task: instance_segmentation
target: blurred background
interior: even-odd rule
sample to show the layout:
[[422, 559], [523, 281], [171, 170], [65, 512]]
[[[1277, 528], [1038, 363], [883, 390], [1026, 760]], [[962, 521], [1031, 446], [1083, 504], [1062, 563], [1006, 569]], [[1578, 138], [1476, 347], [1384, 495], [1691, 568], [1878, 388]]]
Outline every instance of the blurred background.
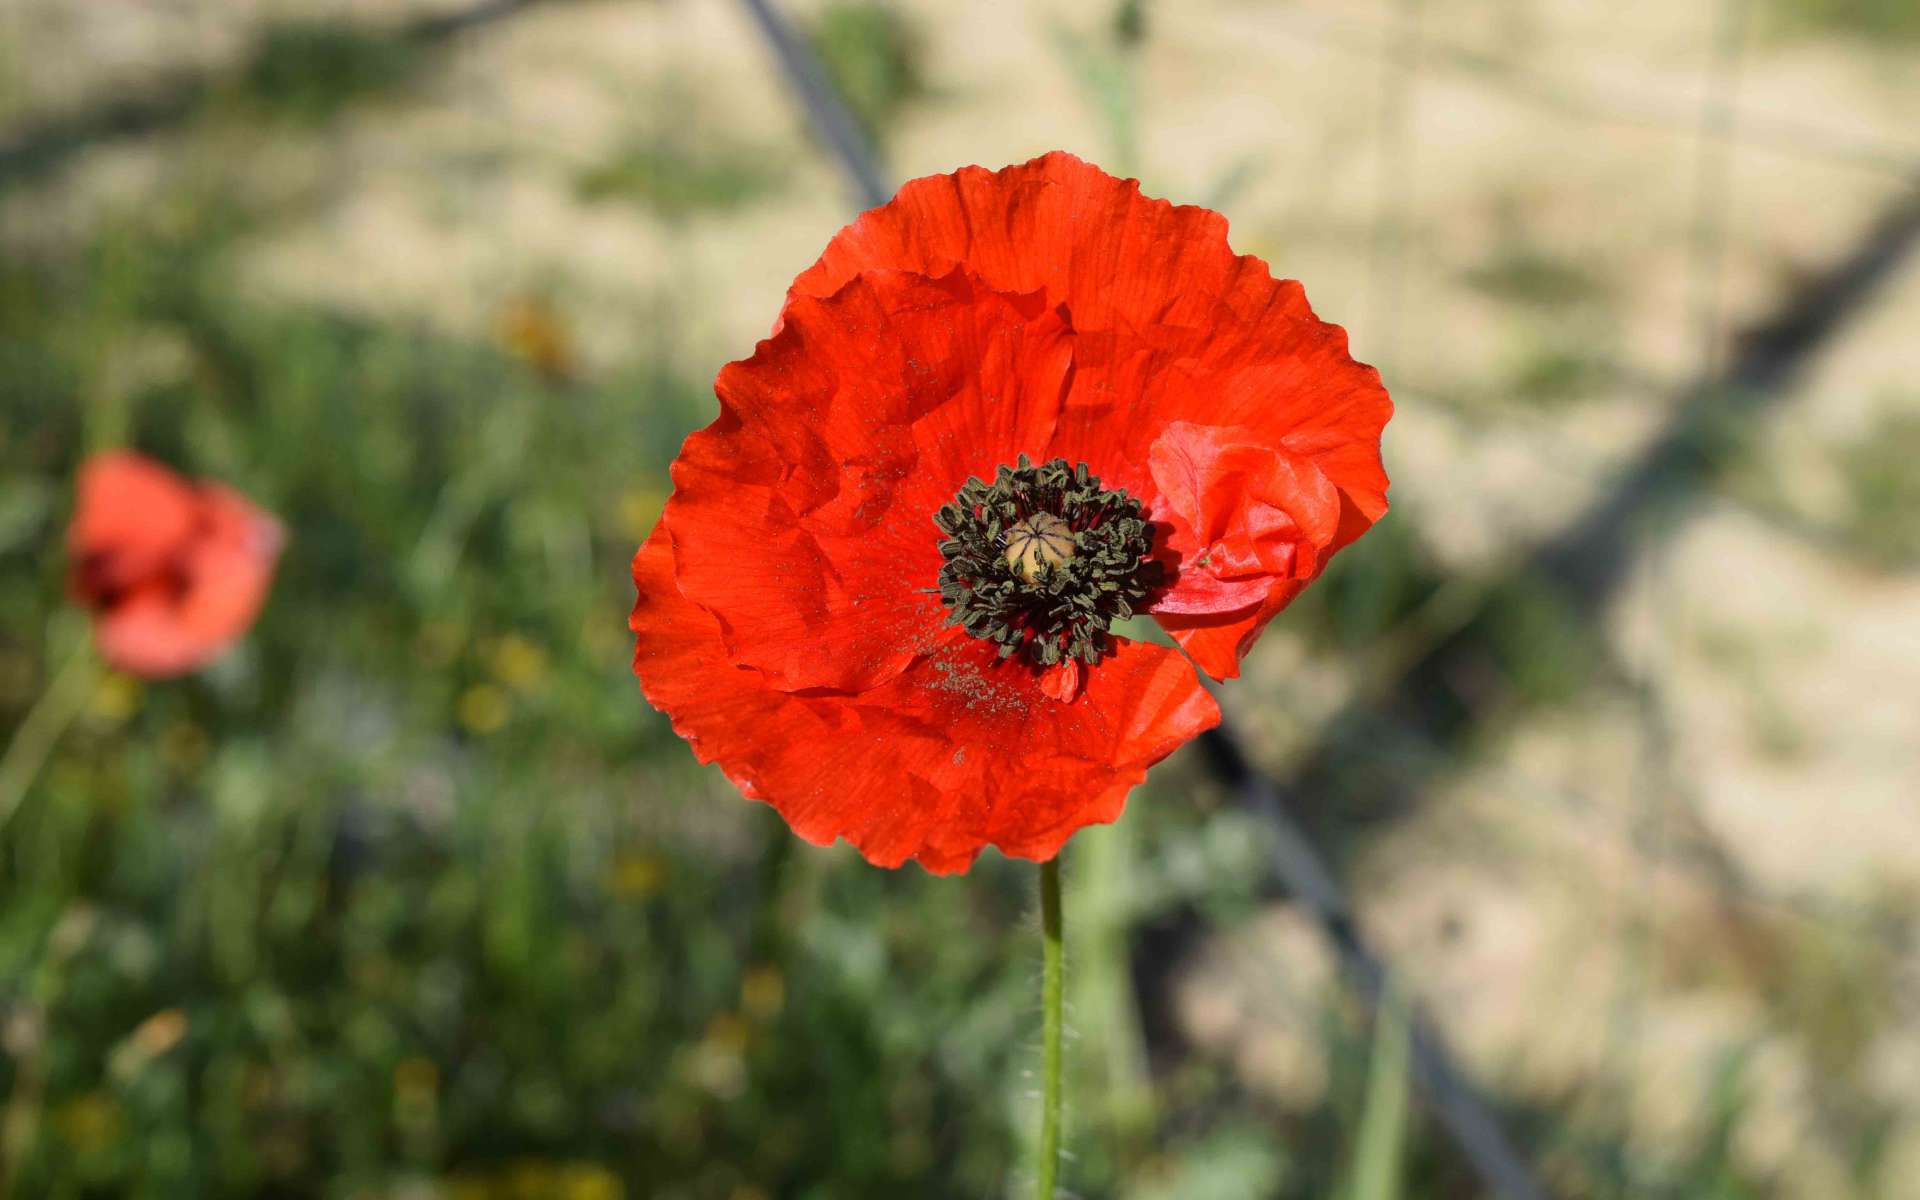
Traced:
[[[663, 505], [671, 455], [714, 411], [711, 377], [769, 329], [785, 288], [854, 209], [745, 6], [727, 0], [0, 0], [0, 730], [9, 741], [86, 633], [62, 597], [73, 469], [88, 450], [126, 444], [240, 488], [285, 518], [292, 541], [260, 625], [212, 670], [162, 686], [106, 674], [0, 827], [0, 1191], [9, 1196], [748, 1200], [1007, 1196], [1027, 1178], [1039, 1011], [1031, 868], [988, 854], [962, 879], [868, 869], [847, 848], [812, 849], [690, 757], [630, 678], [626, 563]], [[1386, 443], [1395, 511], [1271, 629], [1223, 700], [1245, 746], [1350, 892], [1362, 928], [1448, 1041], [1551, 1196], [1911, 1198], [1920, 1194], [1920, 111], [1920, 7], [1907, 0], [1301, 0], [795, 2], [785, 6], [895, 179], [1066, 148], [1231, 219], [1234, 245], [1298, 279], [1400, 403]], [[1374, 1019], [1271, 867], [1275, 822], [1243, 807], [1192, 748], [1159, 767], [1118, 826], [1082, 833], [1068, 849], [1072, 1192], [1137, 1200], [1481, 1196], [1485, 1188], [1408, 1080], [1404, 1021]]]

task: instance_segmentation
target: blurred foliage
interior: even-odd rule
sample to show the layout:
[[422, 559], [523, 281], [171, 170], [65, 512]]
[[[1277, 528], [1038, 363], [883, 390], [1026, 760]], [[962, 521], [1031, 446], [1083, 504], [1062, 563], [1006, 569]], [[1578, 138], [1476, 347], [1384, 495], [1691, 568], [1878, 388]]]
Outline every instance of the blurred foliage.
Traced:
[[1122, 46], [1135, 46], [1146, 42], [1150, 32], [1149, 6], [1145, 0], [1117, 0], [1112, 18], [1114, 40]]
[[1876, 572], [1904, 572], [1920, 568], [1920, 479], [1911, 468], [1920, 452], [1920, 412], [1908, 392], [1882, 396], [1858, 431], [1845, 436], [1805, 435], [1802, 448], [1811, 446], [1821, 466], [1818, 491], [1807, 498], [1778, 486], [1781, 471], [1807, 469], [1786, 459], [1786, 451], [1749, 428], [1721, 432], [1716, 452], [1726, 461], [1720, 484], [1726, 493], [1780, 528]]
[[1595, 271], [1567, 255], [1554, 253], [1531, 238], [1516, 236], [1510, 223], [1518, 216], [1512, 205], [1502, 205], [1499, 213], [1504, 233], [1493, 251], [1465, 275], [1470, 286], [1495, 298], [1517, 306], [1584, 306], [1604, 302], [1613, 291]]
[[1920, 6], [1909, 0], [1768, 0], [1765, 10], [1776, 26], [1784, 32], [1837, 34], [1865, 40], [1898, 43], [1920, 41]]
[[1841, 529], [1842, 541], [1862, 558], [1880, 567], [1910, 569], [1920, 565], [1920, 472], [1914, 468], [1920, 461], [1920, 411], [1911, 396], [1888, 402], [1868, 430], [1839, 449], [1839, 460], [1846, 482], [1850, 508]]
[[19, 39], [10, 38], [0, 44], [0, 119], [10, 118], [23, 104], [26, 98], [26, 90], [22, 78]]
[[1380, 1009], [1376, 1024], [1366, 1097], [1357, 1131], [1348, 1186], [1341, 1191], [1345, 1200], [1396, 1200], [1404, 1194], [1402, 1159], [1407, 1132], [1410, 1086], [1411, 1022], [1407, 1006], [1396, 990], [1389, 988]]
[[412, 73], [418, 58], [402, 40], [332, 23], [294, 22], [270, 27], [239, 80], [236, 99], [264, 115], [307, 125], [316, 125], [338, 114], [348, 103], [397, 87]]
[[872, 143], [884, 153], [894, 124], [912, 105], [928, 96], [923, 36], [900, 6], [875, 0], [834, 0], [820, 13], [810, 29], [810, 41], [829, 78]]
[[1534, 406], [1546, 406], [1595, 397], [1619, 377], [1613, 364], [1618, 342], [1612, 315], [1616, 291], [1610, 279], [1594, 265], [1553, 249], [1528, 226], [1523, 201], [1506, 195], [1495, 204], [1493, 217], [1499, 231], [1493, 250], [1463, 274], [1468, 286], [1501, 305], [1514, 322], [1500, 376], [1492, 382], [1488, 402], [1494, 407], [1515, 401]]
[[1418, 515], [1400, 504], [1364, 538], [1341, 551], [1313, 587], [1303, 592], [1288, 609], [1289, 622], [1296, 622], [1310, 638], [1329, 644], [1340, 654], [1361, 653], [1404, 626], [1437, 594], [1443, 582], [1442, 571], [1418, 536]]
[[1543, 582], [1525, 577], [1506, 584], [1490, 597], [1469, 632], [1473, 639], [1484, 647], [1521, 704], [1554, 704], [1571, 702], [1598, 677], [1606, 651], [1596, 629], [1562, 591]]
[[1056, 21], [1051, 30], [1053, 46], [1090, 112], [1099, 120], [1110, 155], [1109, 168], [1125, 176], [1138, 170], [1138, 113], [1137, 60], [1151, 30], [1147, 6], [1138, 0], [1118, 0], [1106, 25], [1086, 32]]
[[1506, 390], [1511, 397], [1526, 403], [1545, 405], [1592, 397], [1617, 377], [1609, 360], [1595, 351], [1593, 339], [1578, 330], [1534, 339], [1526, 339], [1510, 353]]
[[786, 180], [780, 154], [761, 148], [732, 145], [706, 137], [691, 143], [664, 137], [626, 145], [609, 161], [582, 172], [577, 179], [578, 195], [589, 201], [619, 199], [636, 203], [667, 219], [682, 218], [698, 212], [724, 212], [774, 193]]

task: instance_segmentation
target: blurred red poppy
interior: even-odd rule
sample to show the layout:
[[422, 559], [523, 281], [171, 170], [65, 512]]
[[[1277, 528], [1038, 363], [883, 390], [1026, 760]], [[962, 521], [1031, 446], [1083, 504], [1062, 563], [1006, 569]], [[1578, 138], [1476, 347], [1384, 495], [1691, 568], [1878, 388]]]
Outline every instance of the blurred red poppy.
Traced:
[[93, 614], [95, 641], [104, 659], [115, 668], [150, 678], [172, 677], [200, 668], [221, 653], [250, 627], [264, 602], [283, 540], [281, 524], [240, 494], [218, 483], [187, 481], [150, 459], [123, 450], [93, 456], [80, 470], [76, 511], [68, 532], [70, 595]]
[[1379, 439], [1392, 407], [1375, 371], [1349, 358], [1344, 332], [1315, 318], [1297, 282], [1274, 280], [1259, 260], [1232, 253], [1219, 214], [1166, 203], [1069, 155], [1058, 153], [994, 173], [976, 167], [914, 181], [841, 232], [793, 286], [773, 335], [718, 376], [719, 419], [688, 439], [672, 469], [676, 492], [634, 562], [636, 669], [647, 697], [748, 795], [772, 804], [804, 839], [846, 838], [874, 863], [963, 871], [984, 845], [1044, 861], [1080, 826], [1111, 820], [1151, 765], [1219, 719], [1217, 707], [1179, 652], [1111, 634], [1112, 623], [1151, 613], [1204, 671], [1229, 678], [1263, 626], [1387, 508]]

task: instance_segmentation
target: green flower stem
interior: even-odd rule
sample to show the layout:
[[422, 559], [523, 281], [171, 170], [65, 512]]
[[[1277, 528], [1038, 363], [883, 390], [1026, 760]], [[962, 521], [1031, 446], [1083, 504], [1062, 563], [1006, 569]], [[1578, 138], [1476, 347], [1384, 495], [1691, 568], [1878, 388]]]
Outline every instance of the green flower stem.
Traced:
[[1040, 865], [1040, 885], [1043, 944], [1043, 1080], [1037, 1197], [1041, 1200], [1054, 1200], [1059, 1155], [1062, 1078], [1063, 977], [1062, 910], [1058, 855]]
[[51, 750], [85, 704], [99, 672], [88, 641], [84, 637], [19, 726], [0, 761], [0, 831], [4, 831]]

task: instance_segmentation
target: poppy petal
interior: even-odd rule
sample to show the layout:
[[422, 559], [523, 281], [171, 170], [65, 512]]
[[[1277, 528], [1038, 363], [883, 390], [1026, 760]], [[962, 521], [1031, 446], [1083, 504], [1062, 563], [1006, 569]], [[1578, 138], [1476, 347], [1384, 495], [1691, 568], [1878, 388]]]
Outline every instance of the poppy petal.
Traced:
[[1298, 282], [1274, 279], [1259, 258], [1234, 254], [1227, 243], [1227, 221], [1216, 212], [1196, 206], [1178, 206], [1142, 194], [1138, 181], [1119, 179], [1069, 153], [1057, 151], [997, 172], [975, 167], [909, 181], [889, 203], [866, 212], [834, 237], [816, 264], [796, 279], [789, 296], [827, 296], [864, 271], [889, 268], [937, 276], [962, 265], [998, 291], [1046, 293], [1049, 304], [1068, 304], [1078, 330], [1100, 330], [1119, 325], [1194, 325], [1217, 302], [1247, 315], [1270, 309], [1312, 316]]
[[760, 343], [753, 357], [724, 367], [716, 385], [723, 412], [711, 426], [689, 438], [672, 469], [676, 491], [665, 512], [670, 525], [703, 533], [674, 543], [678, 585], [717, 620], [728, 657], [786, 689], [864, 690], [894, 676], [929, 648], [946, 615], [934, 588], [942, 559], [933, 515], [971, 474], [990, 477], [1015, 447], [1044, 445], [1057, 413], [1071, 358], [1071, 330], [1031, 298], [995, 293], [960, 271], [937, 280], [893, 271], [861, 275], [828, 299], [797, 298], [776, 335]]
[[216, 484], [204, 484], [201, 488], [201, 528], [184, 558], [184, 572], [190, 583], [179, 603], [176, 617], [182, 631], [207, 646], [225, 645], [253, 624], [266, 600], [276, 562], [285, 541], [281, 524], [238, 493]]
[[114, 592], [131, 588], [161, 569], [192, 536], [198, 504], [194, 486], [159, 464], [129, 451], [108, 451], [89, 458], [77, 474], [75, 511], [66, 536], [71, 563], [70, 588], [76, 600], [89, 604]]
[[897, 866], [911, 858], [933, 873], [961, 872], [987, 844], [1019, 858], [1049, 859], [1077, 828], [1117, 818], [1127, 794], [1153, 763], [1220, 719], [1217, 707], [1179, 654], [1155, 645], [1126, 642], [1084, 678], [1081, 694], [1069, 704], [1054, 699], [1037, 671], [996, 660], [990, 645], [949, 630], [931, 653], [877, 688], [858, 696], [780, 691], [759, 671], [727, 662], [717, 620], [685, 597], [675, 582], [670, 521], [663, 520], [635, 557], [633, 571], [638, 596], [629, 625], [636, 635], [635, 669], [648, 700], [668, 716], [702, 761], [716, 762], [745, 795], [772, 804], [800, 836], [821, 845], [843, 837], [876, 865]]
[[221, 653], [253, 623], [266, 597], [283, 538], [279, 523], [240, 494], [215, 483], [193, 484], [154, 462], [129, 452], [109, 452], [89, 460], [80, 471], [76, 512], [69, 528], [70, 590], [93, 613], [96, 644], [109, 665], [150, 678], [169, 677], [197, 669]]
[[[1218, 627], [1222, 611], [1245, 610], [1231, 636], [1200, 639], [1184, 620], [1162, 620], [1191, 652], [1199, 639], [1210, 647], [1197, 661], [1215, 678], [1231, 678], [1260, 629], [1300, 587], [1278, 583], [1282, 576], [1309, 583], [1332, 556], [1386, 512], [1386, 476], [1380, 460], [1380, 436], [1393, 407], [1373, 368], [1356, 363], [1346, 353], [1344, 331], [1313, 319], [1273, 313], [1263, 322], [1242, 322], [1221, 306], [1208, 330], [1153, 329], [1075, 336], [1075, 381], [1048, 453], [1089, 462], [1102, 477], [1140, 497], [1170, 534], [1161, 544], [1172, 553], [1177, 585], [1155, 606], [1155, 615], [1209, 615], [1202, 626]], [[1196, 570], [1186, 557], [1233, 547], [1219, 542], [1229, 529], [1249, 533], [1277, 511], [1299, 523], [1316, 550], [1309, 560], [1269, 564], [1274, 587], [1262, 588], [1242, 570], [1236, 587], [1223, 586], [1217, 571]], [[1189, 489], [1176, 499], [1164, 496], [1159, 471], [1176, 472], [1173, 460], [1201, 452], [1203, 442], [1237, 446], [1213, 485]], [[1203, 543], [1194, 532], [1210, 531]]]
[[1262, 602], [1274, 582], [1313, 578], [1338, 529], [1342, 507], [1337, 489], [1311, 460], [1261, 443], [1253, 429], [1172, 423], [1152, 445], [1149, 464], [1162, 500], [1158, 511], [1169, 524], [1168, 547], [1177, 553], [1182, 571], [1153, 611], [1190, 614], [1232, 612]]

